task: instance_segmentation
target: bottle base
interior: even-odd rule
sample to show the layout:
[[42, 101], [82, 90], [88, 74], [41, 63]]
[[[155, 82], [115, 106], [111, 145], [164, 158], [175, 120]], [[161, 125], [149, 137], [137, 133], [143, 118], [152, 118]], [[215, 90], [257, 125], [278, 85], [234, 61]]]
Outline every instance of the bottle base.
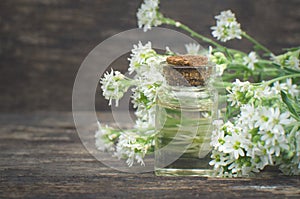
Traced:
[[210, 169], [183, 169], [165, 168], [155, 168], [155, 174], [158, 176], [192, 176], [209, 177], [216, 177], [212, 174], [214, 174], [214, 171]]

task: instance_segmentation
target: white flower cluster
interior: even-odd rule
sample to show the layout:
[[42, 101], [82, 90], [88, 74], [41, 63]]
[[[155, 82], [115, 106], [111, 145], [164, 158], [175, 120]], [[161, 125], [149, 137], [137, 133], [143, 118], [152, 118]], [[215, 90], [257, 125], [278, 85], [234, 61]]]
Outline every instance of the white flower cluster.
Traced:
[[300, 64], [299, 66], [300, 60], [299, 62], [300, 54], [300, 49], [298, 49], [294, 51], [288, 51], [287, 53], [277, 56], [273, 56], [273, 60], [276, 61], [274, 62], [282, 66], [293, 69], [300, 70]]
[[[217, 176], [248, 176], [263, 169], [268, 165], [277, 165], [285, 174], [300, 175], [300, 145], [299, 86], [295, 85], [290, 78], [299, 78], [299, 65], [300, 51], [299, 47], [287, 49], [285, 54], [275, 56], [269, 50], [243, 31], [234, 14], [231, 10], [223, 11], [216, 17], [216, 25], [211, 28], [213, 37], [222, 42], [244, 37], [254, 44], [256, 48], [262, 50], [272, 56], [271, 62], [253, 51], [248, 54], [234, 49], [229, 49], [194, 31], [185, 25], [163, 16], [159, 9], [160, 0], [144, 0], [137, 13], [138, 24], [145, 32], [164, 23], [180, 28], [215, 47], [215, 49], [210, 48], [208, 55], [210, 61], [216, 63], [216, 71], [218, 75], [232, 87], [227, 89], [229, 93], [227, 97], [230, 104], [226, 109], [225, 117], [235, 116], [224, 125], [223, 121], [215, 121], [216, 128], [213, 132], [211, 143], [213, 147], [210, 164], [215, 168]], [[166, 55], [159, 55], [153, 50], [150, 42], [144, 45], [140, 42], [133, 46], [129, 60], [129, 67], [128, 71], [134, 78], [129, 78], [117, 71], [106, 72], [100, 82], [104, 97], [109, 100], [109, 106], [114, 99], [117, 107], [119, 100], [130, 87], [133, 93], [132, 101], [137, 119], [133, 129], [123, 131], [99, 124], [95, 136], [97, 149], [114, 153], [116, 157], [124, 159], [130, 167], [136, 162], [144, 166], [144, 156], [154, 151], [154, 123], [156, 97], [158, 89], [164, 84], [164, 79], [161, 74], [161, 62], [165, 61], [167, 55], [175, 55], [167, 48]], [[203, 53], [198, 44], [186, 44], [187, 54], [197, 55]], [[257, 83], [243, 82], [237, 79], [232, 85], [232, 78], [247, 78], [257, 81], [266, 76], [272, 80]], [[276, 77], [277, 73], [283, 77]], [[272, 71], [268, 75], [266, 71]], [[269, 70], [264, 70], [267, 66]], [[229, 70], [224, 72], [225, 68]], [[282, 82], [285, 77], [286, 81]]]
[[101, 122], [97, 122], [98, 128], [98, 129], [95, 134], [95, 138], [96, 142], [95, 144], [97, 149], [104, 152], [114, 152], [115, 150], [115, 144], [119, 136], [119, 133], [113, 129], [107, 126], [103, 127], [100, 123]]
[[148, 152], [153, 152], [154, 140], [153, 135], [154, 137], [154, 132], [148, 132], [146, 133], [150, 135], [141, 135], [137, 133], [133, 132], [126, 131], [121, 134], [119, 138], [118, 142], [116, 146], [116, 152], [113, 154], [120, 159], [123, 158], [127, 159], [126, 162], [130, 168], [133, 165], [135, 161], [141, 165], [145, 165], [143, 159]]
[[[279, 94], [272, 98], [272, 92], [278, 91], [278, 88], [263, 85], [254, 87], [248, 82], [244, 82], [236, 81], [231, 91], [231, 104], [239, 108], [239, 113], [233, 123], [229, 121], [224, 124], [220, 121], [214, 122], [217, 128], [213, 132], [211, 144], [214, 148], [212, 155], [213, 160], [209, 163], [213, 165], [217, 175], [233, 177], [240, 176], [248, 176], [263, 169], [268, 165], [279, 165], [282, 171], [288, 174], [300, 175], [300, 154], [299, 150], [300, 146], [300, 137], [294, 137], [299, 134], [297, 123], [288, 110], [283, 108], [283, 103]], [[286, 83], [282, 83], [282, 91], [287, 92], [291, 95], [296, 93], [286, 90]], [[263, 95], [259, 94], [260, 97], [253, 100], [255, 93], [263, 93]]]
[[[165, 57], [157, 54], [152, 48], [152, 46], [151, 42], [146, 43], [148, 44], [143, 45], [140, 41], [137, 45], [133, 45], [133, 48], [131, 52], [130, 58], [128, 58], [129, 62], [129, 68], [128, 70], [131, 75], [134, 72], [136, 72], [138, 76], [136, 77], [141, 77], [142, 79], [147, 78], [149, 78], [146, 80], [154, 81], [154, 82], [162, 80], [162, 76], [160, 72], [161, 70], [160, 65], [162, 61], [165, 61]], [[152, 77], [148, 77], [150, 72]]]
[[98, 129], [95, 135], [96, 142], [95, 144], [97, 149], [103, 152], [113, 152], [113, 156], [118, 157], [119, 159], [123, 158], [127, 159], [126, 162], [129, 166], [133, 165], [135, 161], [140, 164], [145, 165], [143, 159], [148, 152], [153, 152], [154, 148], [154, 130], [149, 130], [143, 133], [143, 135], [139, 134], [139, 133], [127, 131], [123, 132], [114, 129], [107, 126], [103, 127], [98, 121]]
[[235, 14], [230, 11], [232, 10], [228, 10], [226, 11], [222, 11], [219, 16], [215, 16], [216, 22], [216, 26], [213, 26], [211, 29], [213, 30], [212, 35], [218, 39], [219, 40], [223, 42], [237, 38], [237, 39], [241, 39], [242, 29], [241, 31], [240, 25], [237, 21], [235, 17]]
[[267, 103], [272, 100], [273, 100], [273, 105], [281, 100], [279, 93], [280, 94], [282, 90], [292, 97], [295, 97], [299, 95], [299, 89], [297, 85], [293, 84], [291, 79], [287, 79], [286, 82], [280, 83], [278, 81], [274, 82], [273, 86], [271, 87], [268, 86], [263, 83], [263, 84], [259, 86], [255, 86], [249, 82], [247, 81], [242, 83], [239, 79], [235, 79], [237, 80], [233, 83], [233, 87], [230, 89], [228, 89], [229, 94], [227, 95], [229, 103], [230, 102], [231, 102], [231, 106], [234, 106], [241, 107], [241, 105], [251, 103], [259, 105], [263, 105]]
[[[109, 100], [109, 106], [111, 103], [112, 99], [116, 100], [116, 106], [118, 105], [118, 101], [127, 91], [130, 86], [135, 86], [131, 89], [133, 93], [132, 98], [133, 105], [136, 109], [135, 114], [137, 117], [135, 126], [135, 130], [138, 130], [138, 133], [128, 131], [122, 132], [119, 131], [119, 134], [115, 134], [112, 128], [99, 126], [99, 129], [96, 133], [96, 145], [99, 150], [105, 151], [115, 151], [115, 155], [120, 158], [127, 158], [127, 162], [129, 166], [133, 166], [134, 160], [143, 165], [144, 163], [142, 160], [149, 148], [153, 146], [154, 125], [156, 93], [158, 88], [162, 85], [164, 79], [161, 72], [161, 62], [165, 61], [166, 57], [158, 54], [153, 50], [150, 42], [144, 45], [140, 41], [138, 44], [133, 46], [129, 60], [129, 67], [128, 72], [131, 74], [135, 72], [135, 76], [131, 79], [116, 71], [107, 72], [101, 80], [100, 82], [104, 97]], [[148, 136], [142, 136], [142, 134], [148, 134]], [[113, 148], [114, 145], [117, 148]]]
[[136, 74], [134, 78], [136, 87], [132, 89], [133, 93], [132, 100], [134, 108], [137, 109], [135, 113], [137, 117], [136, 123], [135, 127], [143, 129], [154, 128], [154, 116], [156, 96], [157, 89], [161, 86], [164, 80], [161, 71], [161, 62], [165, 61], [166, 57], [158, 54], [153, 50], [150, 42], [144, 45], [140, 41], [138, 45], [134, 45], [134, 49], [132, 50], [129, 67], [130, 74], [135, 70]]
[[159, 0], [144, 0], [144, 2], [138, 10], [137, 15], [138, 22], [138, 26], [139, 28], [143, 28], [144, 31], [150, 30], [153, 25], [155, 27], [162, 24], [161, 17], [162, 19], [162, 14], [158, 11], [159, 9]]
[[158, 88], [159, 88], [161, 84], [159, 83], [157, 84], [153, 83], [155, 84], [148, 83], [141, 81], [139, 85], [135, 88], [133, 89], [134, 93], [132, 97], [133, 99], [132, 98], [133, 105], [136, 110], [135, 114], [137, 117], [136, 123], [135, 127], [143, 129], [154, 128], [155, 122], [155, 112], [156, 92]]
[[103, 97], [104, 95], [105, 99], [109, 100], [109, 105], [111, 105], [113, 99], [116, 100], [116, 106], [118, 106], [118, 102], [120, 98], [122, 98], [124, 94], [128, 89], [131, 85], [131, 81], [118, 71], [114, 71], [112, 68], [110, 73], [108, 72], [105, 73], [103, 78], [100, 80], [101, 88], [103, 92]]

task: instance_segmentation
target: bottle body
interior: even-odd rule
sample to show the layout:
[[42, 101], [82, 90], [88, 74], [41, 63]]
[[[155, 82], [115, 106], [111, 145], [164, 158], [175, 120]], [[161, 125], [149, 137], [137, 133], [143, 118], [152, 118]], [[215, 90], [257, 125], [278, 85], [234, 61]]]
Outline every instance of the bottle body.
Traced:
[[217, 118], [218, 97], [217, 92], [212, 88], [208, 86], [189, 87], [183, 86], [171, 86], [167, 85], [158, 90], [156, 117], [156, 128], [157, 134], [155, 140], [155, 171], [156, 175], [187, 175], [208, 176], [212, 175], [213, 171], [209, 164], [211, 152], [211, 148], [210, 144], [212, 129], [212, 121]]

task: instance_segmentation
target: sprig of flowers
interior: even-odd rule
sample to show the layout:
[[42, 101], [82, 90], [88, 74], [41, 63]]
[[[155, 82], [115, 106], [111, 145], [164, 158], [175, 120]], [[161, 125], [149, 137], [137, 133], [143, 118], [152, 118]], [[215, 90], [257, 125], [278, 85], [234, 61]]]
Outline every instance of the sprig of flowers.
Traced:
[[166, 56], [158, 54], [152, 48], [151, 42], [149, 42], [144, 45], [140, 41], [138, 44], [133, 46], [129, 60], [128, 74], [135, 74], [132, 79], [122, 74], [118, 71], [111, 70], [111, 72], [106, 72], [100, 82], [104, 97], [109, 101], [109, 105], [112, 105], [112, 100], [116, 101], [116, 106], [118, 106], [118, 100], [122, 98], [124, 94], [131, 86], [131, 91], [133, 92], [132, 99], [133, 107], [136, 109], [135, 114], [137, 118], [135, 124], [134, 129], [129, 129], [125, 131], [116, 129], [106, 126], [104, 127], [99, 124], [99, 128], [96, 134], [96, 145], [99, 150], [104, 151], [115, 151], [115, 157], [127, 159], [127, 163], [130, 167], [136, 162], [142, 165], [144, 165], [143, 159], [147, 152], [152, 151], [154, 141], [153, 140], [155, 124], [155, 105], [157, 89], [161, 86], [164, 80], [161, 72], [160, 63], [166, 59]]
[[130, 168], [133, 165], [135, 161], [141, 165], [145, 165], [143, 159], [147, 153], [153, 152], [154, 150], [154, 134], [153, 130], [150, 131], [145, 134], [147, 135], [142, 135], [139, 133], [127, 131], [123, 132], [122, 133], [119, 138], [118, 142], [116, 146], [116, 152], [113, 154], [120, 159], [123, 158], [127, 159], [126, 162]]
[[[182, 23], [166, 17], [159, 11], [159, 7], [155, 7], [155, 14], [151, 14], [151, 20], [146, 20], [146, 17], [138, 17], [138, 23], [139, 27], [144, 27], [144, 31], [149, 30], [151, 26], [154, 27], [163, 24], [171, 25], [186, 31], [192, 36], [201, 40], [205, 42], [214, 47], [213, 53], [222, 53], [229, 62], [230, 63], [217, 64], [217, 69], [219, 74], [223, 74], [223, 71], [227, 68], [229, 70], [233, 69], [237, 75], [232, 75], [228, 74], [222, 77], [226, 80], [233, 80], [237, 77], [243, 77], [245, 81], [251, 76], [256, 76], [258, 77], [257, 81], [264, 79], [257, 74], [264, 74], [267, 67], [271, 75], [276, 76], [278, 75], [278, 71], [276, 67], [275, 62], [263, 60], [258, 59], [260, 58], [259, 53], [252, 51], [248, 55], [238, 50], [234, 49], [227, 48], [220, 44], [207, 37], [196, 32], [187, 26]], [[213, 35], [219, 40], [224, 42], [233, 39], [238, 39], [243, 38], [247, 39], [254, 44], [255, 50], [258, 49], [264, 51], [268, 55], [274, 57], [274, 54], [268, 49], [253, 38], [240, 28], [240, 24], [238, 23], [234, 13], [230, 10], [221, 12], [221, 14], [216, 16], [216, 26], [212, 27], [213, 31]], [[147, 7], [152, 7], [149, 5], [159, 5], [159, 1], [154, 0], [152, 1], [144, 1], [144, 2], [138, 12], [139, 13], [147, 13]], [[187, 49], [193, 49], [194, 51], [191, 50], [187, 51], [191, 54], [197, 53], [197, 45], [192, 46], [188, 46]], [[289, 62], [292, 64], [297, 65], [297, 59], [293, 59], [291, 58]], [[255, 66], [257, 70], [253, 70]], [[159, 21], [159, 24], [154, 22]], [[215, 31], [218, 29], [219, 31]]]
[[273, 56], [273, 58], [274, 62], [283, 67], [284, 67], [296, 70], [300, 70], [299, 62], [300, 54], [300, 46], [299, 48], [289, 49], [289, 51], [281, 55], [275, 56]]
[[[231, 10], [223, 11], [215, 17], [216, 25], [211, 28], [213, 37], [222, 42], [221, 44], [196, 32], [182, 23], [166, 17], [159, 10], [159, 0], [144, 0], [137, 13], [138, 26], [145, 31], [157, 26], [164, 24], [170, 25], [188, 32], [194, 37], [210, 45], [208, 53], [209, 60], [216, 64], [217, 74], [223, 78], [223, 85], [228, 86], [226, 96], [228, 104], [224, 120], [218, 120], [214, 122], [215, 127], [211, 141], [213, 148], [210, 164], [215, 168], [216, 175], [228, 177], [249, 176], [262, 170], [269, 165], [277, 165], [284, 174], [295, 175], [300, 175], [300, 97], [299, 86], [300, 70], [299, 65], [300, 47], [288, 49], [281, 55], [274, 55], [271, 51], [241, 29], [240, 24]], [[150, 42], [144, 45], [140, 42], [133, 46], [129, 60], [129, 74], [135, 74], [133, 78], [129, 78], [117, 71], [107, 72], [100, 81], [104, 97], [109, 100], [109, 106], [114, 99], [117, 105], [119, 100], [130, 87], [133, 92], [132, 101], [137, 119], [134, 129], [120, 130], [98, 124], [99, 128], [95, 135], [96, 141], [96, 146], [99, 150], [112, 152], [118, 158], [126, 159], [127, 164], [131, 166], [136, 162], [144, 166], [143, 159], [147, 153], [153, 153], [154, 139], [155, 134], [154, 127], [155, 103], [157, 90], [164, 82], [161, 72], [160, 63], [165, 60], [167, 54], [175, 54], [167, 48], [165, 55], [160, 55], [153, 50]], [[245, 38], [254, 44], [253, 51], [247, 53], [234, 49], [227, 48], [223, 44], [229, 40]], [[202, 49], [196, 44], [186, 44], [187, 54], [200, 54]]]
[[117, 140], [120, 135], [119, 131], [116, 130], [110, 127], [101, 125], [100, 122], [97, 122], [98, 129], [95, 134], [95, 138], [96, 142], [95, 144], [97, 149], [104, 152], [114, 152], [115, 150], [115, 145], [117, 142]]
[[154, 148], [154, 136], [155, 134], [153, 129], [142, 129], [142, 131], [136, 132], [137, 128], [131, 131], [129, 130], [124, 131], [107, 126], [102, 126], [98, 121], [98, 129], [95, 134], [95, 138], [96, 142], [95, 143], [96, 147], [99, 151], [106, 152], [112, 152], [114, 157], [125, 159], [128, 166], [132, 166], [136, 162], [142, 165], [145, 165], [143, 159], [147, 153], [153, 152]]
[[144, 2], [138, 10], [137, 14], [138, 22], [138, 26], [139, 28], [143, 28], [144, 31], [150, 30], [153, 26], [155, 27], [162, 24], [162, 18], [163, 18], [162, 14], [158, 11], [159, 7], [159, 0], [145, 0]]
[[132, 84], [133, 83], [130, 79], [126, 77], [118, 71], [113, 71], [115, 70], [111, 69], [111, 72], [106, 72], [100, 82], [102, 91], [103, 91], [103, 95], [105, 98], [105, 99], [109, 100], [109, 105], [113, 104], [112, 103], [112, 99], [116, 101], [116, 106], [118, 106], [118, 100], [122, 98], [124, 94]]
[[[226, 48], [214, 41], [194, 31], [190, 28], [182, 23], [166, 17], [159, 11], [159, 6], [160, 0], [144, 0], [144, 2], [138, 10], [137, 15], [138, 23], [138, 27], [143, 29], [145, 32], [151, 29], [151, 27], [155, 27], [164, 24], [172, 25], [176, 27], [184, 30], [191, 34], [191, 36], [201, 39], [201, 40], [210, 44], [216, 47], [221, 51], [231, 50]], [[213, 32], [212, 33], [214, 37], [223, 42], [230, 40], [235, 38], [240, 39], [243, 37], [247, 39], [254, 44], [256, 48], [260, 49], [267, 53], [268, 55], [272, 55], [272, 52], [249, 35], [245, 32], [241, 30], [240, 25], [237, 21], [234, 13], [230, 10], [221, 12], [218, 16], [215, 17], [217, 21], [215, 26], [212, 27]], [[234, 50], [235, 52], [238, 50]]]
[[240, 25], [237, 21], [235, 17], [235, 14], [233, 13], [229, 10], [219, 13], [221, 14], [219, 15], [218, 15], [214, 18], [217, 19], [216, 26], [213, 26], [211, 29], [213, 30], [212, 35], [222, 42], [225, 42], [234, 39], [241, 39], [242, 37], [242, 31], [240, 27]]
[[[296, 175], [300, 175], [300, 161], [299, 152], [300, 142], [299, 137], [292, 137], [296, 134], [299, 134], [300, 118], [293, 118], [290, 113], [289, 109], [280, 95], [274, 95], [273, 92], [278, 92], [278, 86], [279, 82], [275, 82], [272, 87], [263, 83], [258, 86], [254, 86], [248, 82], [241, 82], [237, 80], [230, 90], [229, 103], [239, 109], [239, 114], [234, 118], [233, 123], [229, 121], [224, 124], [221, 122], [215, 123], [217, 128], [213, 131], [211, 144], [214, 148], [210, 163], [214, 168], [216, 175], [234, 177], [249, 176], [262, 170], [268, 165], [277, 165], [285, 174]], [[285, 86], [281, 86], [280, 91], [292, 96], [296, 93], [288, 91]], [[257, 98], [253, 97], [256, 95], [261, 96]]]

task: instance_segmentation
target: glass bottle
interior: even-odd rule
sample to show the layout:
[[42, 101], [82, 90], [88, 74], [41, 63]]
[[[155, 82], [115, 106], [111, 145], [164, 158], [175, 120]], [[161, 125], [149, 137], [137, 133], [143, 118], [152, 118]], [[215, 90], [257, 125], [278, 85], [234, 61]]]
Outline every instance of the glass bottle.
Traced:
[[155, 140], [155, 174], [160, 176], [169, 175], [184, 175], [207, 176], [211, 176], [213, 172], [212, 168], [209, 164], [211, 153], [211, 148], [210, 144], [212, 129], [212, 121], [217, 118], [218, 102], [218, 95], [216, 90], [212, 87], [212, 83], [215, 73], [215, 65], [208, 63], [202, 66], [176, 66], [165, 63], [163, 66], [163, 72], [166, 82], [158, 92], [157, 99], [156, 122], [156, 128], [157, 134]]

